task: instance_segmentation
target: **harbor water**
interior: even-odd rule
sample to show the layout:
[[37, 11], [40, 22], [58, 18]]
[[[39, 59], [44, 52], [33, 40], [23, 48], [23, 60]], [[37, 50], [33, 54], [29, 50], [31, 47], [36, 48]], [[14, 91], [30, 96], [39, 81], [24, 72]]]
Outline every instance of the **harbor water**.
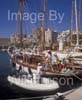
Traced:
[[11, 67], [12, 69], [10, 62], [10, 58], [7, 52], [4, 52], [0, 51], [0, 100], [2, 100], [6, 99], [4, 100], [9, 99], [7, 100], [14, 98], [12, 99], [19, 98], [31, 97], [31, 95], [27, 94], [22, 91], [22, 94], [20, 90], [19, 92], [18, 89], [14, 87], [13, 89], [13, 86], [7, 81], [7, 77], [10, 73], [11, 75]]

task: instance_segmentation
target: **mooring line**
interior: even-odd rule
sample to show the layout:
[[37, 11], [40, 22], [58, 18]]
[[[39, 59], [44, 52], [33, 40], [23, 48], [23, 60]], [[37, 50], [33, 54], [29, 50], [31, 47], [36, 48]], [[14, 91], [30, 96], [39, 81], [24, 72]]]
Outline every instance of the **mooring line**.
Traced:
[[82, 79], [80, 78], [76, 75], [72, 73], [72, 75], [81, 81], [82, 81]]

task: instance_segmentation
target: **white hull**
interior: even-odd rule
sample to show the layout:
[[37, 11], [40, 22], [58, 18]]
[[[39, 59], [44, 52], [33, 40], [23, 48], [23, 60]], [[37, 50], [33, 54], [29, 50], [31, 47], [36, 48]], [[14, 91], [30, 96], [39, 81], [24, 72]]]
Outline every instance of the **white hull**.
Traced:
[[21, 78], [23, 79], [19, 78], [17, 78], [10, 76], [8, 76], [8, 81], [13, 84], [21, 88], [28, 90], [37, 92], [38, 91], [42, 91], [40, 92], [44, 91], [42, 92], [47, 91], [54, 91], [58, 89], [59, 87], [58, 83], [57, 82], [46, 78], [42, 78], [43, 82], [44, 83], [37, 83], [32, 81], [34, 80], [30, 80], [23, 78], [25, 79]]

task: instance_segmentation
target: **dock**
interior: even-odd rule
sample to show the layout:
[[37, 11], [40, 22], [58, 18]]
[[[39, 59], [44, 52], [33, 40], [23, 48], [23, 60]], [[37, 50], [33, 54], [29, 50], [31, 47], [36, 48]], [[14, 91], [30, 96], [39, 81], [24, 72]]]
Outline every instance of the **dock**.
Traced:
[[42, 100], [82, 100], [82, 86], [80, 87], [75, 89], [62, 93], [61, 93], [64, 98], [62, 99], [55, 99], [55, 97], [54, 96], [56, 95], [49, 97], [45, 99]]
[[68, 94], [65, 98], [67, 100], [82, 100], [82, 86], [80, 87], [72, 92], [73, 93]]

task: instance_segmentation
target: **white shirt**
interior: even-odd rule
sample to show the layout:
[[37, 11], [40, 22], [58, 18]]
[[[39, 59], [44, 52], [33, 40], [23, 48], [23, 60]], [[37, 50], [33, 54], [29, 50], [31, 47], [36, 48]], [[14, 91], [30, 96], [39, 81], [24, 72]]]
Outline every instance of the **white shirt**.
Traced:
[[40, 74], [41, 72], [41, 70], [42, 66], [38, 66], [37, 69], [37, 74]]

